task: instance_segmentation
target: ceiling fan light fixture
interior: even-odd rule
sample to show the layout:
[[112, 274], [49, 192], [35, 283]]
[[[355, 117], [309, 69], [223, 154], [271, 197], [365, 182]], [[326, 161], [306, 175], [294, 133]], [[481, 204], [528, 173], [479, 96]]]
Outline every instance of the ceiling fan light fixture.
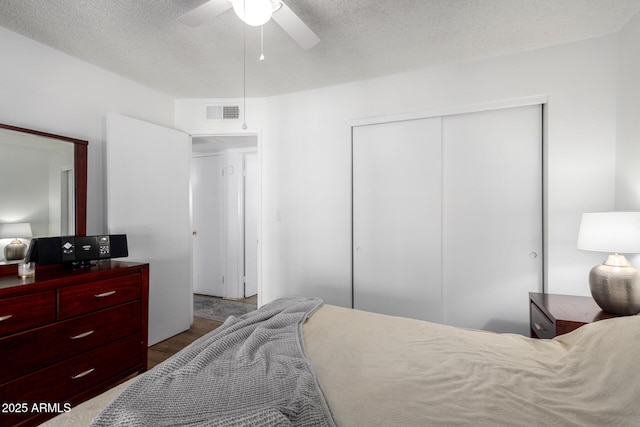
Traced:
[[264, 24], [270, 20], [274, 10], [274, 6], [271, 0], [232, 0], [233, 8], [237, 16], [245, 23], [252, 26], [259, 26]]

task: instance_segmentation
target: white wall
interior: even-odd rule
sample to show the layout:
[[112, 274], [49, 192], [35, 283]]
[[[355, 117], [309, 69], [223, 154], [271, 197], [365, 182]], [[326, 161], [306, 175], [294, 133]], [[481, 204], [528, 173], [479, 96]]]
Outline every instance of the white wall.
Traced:
[[[617, 156], [616, 179], [616, 209], [622, 211], [640, 211], [640, 81], [638, 77], [640, 73], [640, 14], [636, 14], [627, 24], [619, 35], [618, 83], [617, 110]], [[636, 267], [640, 266], [640, 255], [629, 257]]]
[[630, 21], [619, 35], [618, 83], [617, 112], [617, 153], [616, 188], [616, 209], [621, 210], [640, 210], [640, 69], [640, 14], [636, 14]]
[[[0, 175], [7, 178], [0, 178], [0, 233], [4, 224], [28, 222], [31, 226], [33, 236], [46, 235], [48, 230], [50, 209], [49, 190], [49, 165], [50, 159], [48, 150], [41, 150], [28, 145], [0, 144]], [[0, 262], [5, 262], [4, 253], [4, 248], [17, 237], [28, 246], [29, 242], [28, 236], [13, 236], [9, 238], [0, 238]], [[25, 177], [17, 180], [16, 177]], [[7, 138], [3, 133], [2, 138]]]
[[0, 56], [3, 60], [0, 69], [0, 122], [8, 124], [72, 137], [89, 141], [87, 234], [106, 232], [103, 175], [103, 118], [106, 112], [117, 112], [161, 125], [172, 126], [174, 122], [173, 100], [169, 97], [48, 47], [0, 27]]
[[[272, 181], [265, 177], [265, 228], [274, 221], [268, 214], [280, 207], [291, 222], [282, 230], [291, 246], [265, 243], [265, 257], [276, 257], [276, 262], [289, 266], [285, 276], [268, 278], [268, 282], [284, 283], [287, 292], [318, 293], [330, 300], [347, 303], [347, 291], [350, 279], [349, 210], [350, 206], [349, 123], [354, 118], [409, 111], [424, 110], [546, 93], [549, 97], [547, 140], [547, 267], [548, 291], [558, 293], [588, 294], [587, 273], [594, 263], [593, 254], [576, 251], [575, 246], [581, 212], [590, 210], [611, 209], [614, 202], [616, 37], [603, 38], [552, 48], [423, 70], [385, 78], [274, 98], [269, 108], [278, 112], [277, 128], [287, 130], [285, 135], [269, 126], [263, 137], [274, 146], [284, 168]], [[270, 197], [269, 189], [277, 186], [285, 197]], [[474, 254], [461, 254], [462, 264], [465, 257]]]
[[[546, 158], [547, 291], [557, 293], [589, 295], [587, 277], [589, 269], [600, 260], [599, 254], [578, 251], [575, 247], [581, 213], [589, 211], [614, 209], [617, 45], [616, 35], [551, 48], [432, 68], [376, 79], [267, 98], [262, 115], [254, 120], [254, 125], [262, 129], [262, 253], [264, 301], [291, 293], [321, 296], [331, 304], [349, 305], [351, 293], [351, 202], [350, 125], [355, 118], [428, 110], [543, 94], [548, 94]], [[217, 126], [193, 119], [193, 113], [211, 100], [178, 100], [176, 104], [176, 125], [185, 130], [214, 130]]]
[[[49, 222], [49, 165], [50, 159], [48, 150], [40, 150], [35, 147], [24, 146], [9, 144], [0, 145], [0, 171], [6, 179], [0, 179], [0, 223], [11, 223], [30, 222], [34, 236], [47, 235]], [[16, 177], [25, 177], [17, 180]]]

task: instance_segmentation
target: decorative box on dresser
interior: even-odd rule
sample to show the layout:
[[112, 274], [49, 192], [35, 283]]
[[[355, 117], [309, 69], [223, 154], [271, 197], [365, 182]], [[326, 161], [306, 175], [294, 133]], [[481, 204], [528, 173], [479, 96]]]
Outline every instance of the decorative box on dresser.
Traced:
[[530, 292], [529, 296], [530, 302], [530, 319], [531, 337], [547, 339], [573, 331], [581, 326], [596, 321], [616, 317], [618, 315], [604, 312], [591, 297], [540, 293]]
[[38, 268], [34, 278], [21, 279], [14, 275], [0, 277], [0, 426], [35, 425], [100, 393], [133, 374], [145, 372], [147, 367], [148, 302], [149, 264], [103, 260], [89, 267], [50, 266]]

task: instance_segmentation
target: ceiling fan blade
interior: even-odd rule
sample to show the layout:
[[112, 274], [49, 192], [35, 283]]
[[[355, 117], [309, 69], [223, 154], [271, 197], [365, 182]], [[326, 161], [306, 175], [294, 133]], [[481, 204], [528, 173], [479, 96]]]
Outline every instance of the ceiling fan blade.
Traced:
[[192, 27], [197, 27], [212, 21], [214, 18], [232, 7], [232, 3], [227, 0], [212, 0], [186, 13], [178, 18], [178, 21], [185, 25]]
[[283, 2], [281, 8], [273, 14], [272, 19], [278, 23], [303, 49], [308, 49], [316, 45], [320, 40], [316, 34], [285, 4]]

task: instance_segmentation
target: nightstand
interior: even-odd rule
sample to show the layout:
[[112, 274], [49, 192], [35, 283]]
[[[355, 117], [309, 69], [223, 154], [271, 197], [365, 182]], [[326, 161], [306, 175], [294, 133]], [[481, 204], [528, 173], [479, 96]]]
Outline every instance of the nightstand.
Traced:
[[530, 333], [532, 338], [540, 338], [547, 339], [570, 332], [585, 324], [604, 319], [617, 317], [617, 315], [605, 312], [601, 309], [591, 297], [536, 293], [529, 293], [530, 303]]

